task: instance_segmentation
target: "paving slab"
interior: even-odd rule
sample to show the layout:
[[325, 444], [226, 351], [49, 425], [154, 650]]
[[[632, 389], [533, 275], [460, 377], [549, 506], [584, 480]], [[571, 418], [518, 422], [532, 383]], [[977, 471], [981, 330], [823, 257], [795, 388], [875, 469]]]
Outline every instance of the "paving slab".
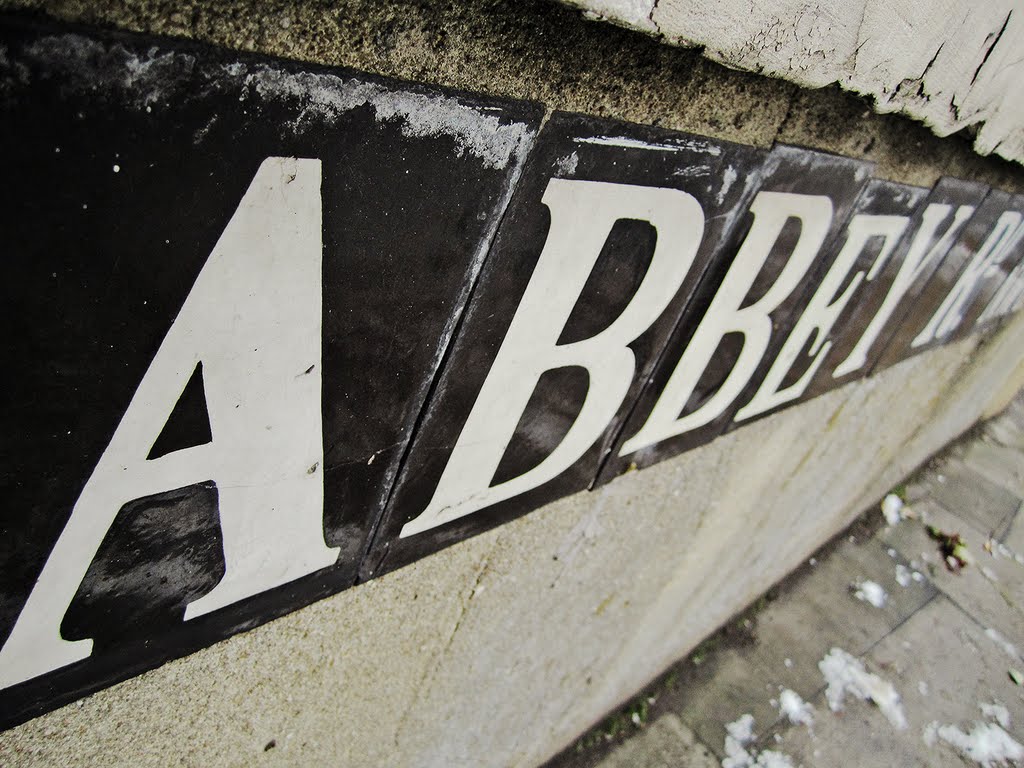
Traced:
[[596, 768], [718, 768], [719, 762], [704, 745], [699, 742], [694, 733], [674, 714], [670, 713], [660, 717], [629, 740], [624, 742], [600, 762], [596, 764]]
[[751, 714], [757, 723], [772, 723], [777, 717], [770, 701], [777, 694], [776, 675], [758, 666], [740, 649], [726, 649], [715, 654], [706, 671], [707, 675], [695, 685], [684, 689], [682, 705], [676, 710], [681, 718], [710, 750], [720, 758], [725, 757], [723, 748], [726, 732], [726, 725], [742, 714]]
[[939, 590], [967, 612], [984, 628], [992, 628], [1009, 638], [1024, 638], [1024, 610], [1021, 597], [1021, 586], [1024, 581], [1024, 566], [1010, 558], [989, 555], [984, 548], [989, 534], [934, 503], [923, 501], [914, 505], [915, 512], [924, 515], [929, 524], [947, 533], [960, 533], [973, 560], [972, 564], [958, 572], [952, 572], [943, 564], [937, 542], [930, 537], [924, 524], [909, 520], [880, 532], [880, 538], [928, 576]]
[[978, 439], [970, 442], [958, 453], [967, 467], [1019, 498], [1024, 498], [1024, 449], [1010, 447], [1001, 444], [984, 434]]
[[1002, 414], [990, 420], [982, 427], [982, 433], [1001, 445], [1024, 450], [1024, 404], [1017, 399], [1012, 402]]
[[933, 601], [874, 648], [864, 659], [866, 670], [891, 683], [900, 695], [908, 727], [897, 730], [875, 705], [847, 695], [842, 712], [830, 712], [822, 691], [813, 701], [815, 719], [812, 728], [783, 723], [766, 734], [761, 743], [789, 755], [795, 765], [822, 767], [853, 766], [864, 768], [899, 766], [945, 766], [961, 764], [955, 750], [940, 741], [930, 747], [924, 740], [925, 729], [931, 722], [957, 726], [967, 733], [975, 722], [993, 722], [984, 716], [980, 704], [1005, 705], [1011, 719], [1007, 732], [1019, 741], [1024, 720], [1024, 689], [1012, 683], [1006, 673], [1009, 660], [1002, 649], [989, 639], [980, 626], [948, 599], [941, 597]]
[[1021, 502], [1021, 497], [990, 480], [966, 464], [964, 460], [954, 455], [950, 455], [934, 463], [934, 469], [929, 475], [928, 498], [945, 509], [971, 522], [983, 531], [998, 537], [1004, 535]]
[[1018, 514], [1011, 524], [1007, 533], [1003, 540], [1005, 551], [1003, 555], [1015, 560], [1018, 564], [1022, 564], [1021, 559], [1024, 559], [1024, 514]]
[[[888, 553], [887, 548], [873, 538], [863, 542], [843, 540], [829, 556], [808, 567], [814, 569], [791, 590], [757, 614], [756, 641], [746, 647], [724, 649], [712, 655], [698, 681], [684, 692], [684, 704], [678, 711], [682, 718], [715, 753], [722, 757], [726, 724], [749, 712], [758, 723], [766, 726], [778, 719], [778, 696], [784, 687], [795, 691], [805, 698], [815, 695], [822, 685], [816, 662], [837, 643], [857, 654], [867, 651], [933, 598], [937, 590], [927, 581], [913, 582], [901, 588], [895, 578], [897, 564], [907, 564]], [[884, 606], [876, 607], [855, 597], [855, 585], [869, 578], [879, 584], [889, 594]]]

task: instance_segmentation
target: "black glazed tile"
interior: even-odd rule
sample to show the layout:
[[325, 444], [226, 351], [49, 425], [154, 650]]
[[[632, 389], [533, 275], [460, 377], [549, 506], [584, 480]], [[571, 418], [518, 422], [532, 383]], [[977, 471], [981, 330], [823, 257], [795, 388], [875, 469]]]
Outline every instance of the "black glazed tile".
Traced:
[[503, 222], [406, 462], [362, 577], [369, 578], [523, 514], [547, 502], [589, 487], [695, 287], [747, 207], [765, 152], [670, 131], [559, 113], [546, 123]]
[[[738, 409], [752, 395], [766, 364], [793, 325], [802, 294], [813, 281], [825, 248], [839, 232], [873, 167], [870, 163], [795, 147], [777, 145], [766, 162], [758, 192], [740, 230], [713, 265], [674, 332], [662, 356], [601, 476], [604, 482], [631, 468], [641, 468], [709, 442], [729, 428]], [[760, 315], [757, 320], [736, 320], [737, 311]], [[754, 335], [755, 341], [749, 343], [746, 331]], [[800, 210], [801, 218], [789, 214]]]
[[[0, 415], [5, 514], [0, 556], [1, 725], [11, 724], [350, 586], [446, 347], [538, 127], [540, 107], [397, 83], [344, 71], [221, 52], [203, 46], [0, 19], [0, 138], [11, 151], [5, 177], [18, 185], [4, 206], [4, 347], [10, 370]], [[91, 564], [62, 578], [76, 588], [66, 609], [46, 613], [68, 641], [93, 641], [93, 653], [51, 672], [29, 672], [16, 654], [13, 629], [54, 547], [62, 547], [59, 560]], [[221, 577], [248, 569], [264, 578], [257, 595], [232, 603]], [[279, 559], [303, 535], [311, 554], [269, 574], [238, 553]], [[111, 461], [123, 456], [134, 485], [119, 485]], [[93, 522], [62, 535], [74, 507]], [[106, 499], [84, 488], [114, 488]], [[255, 544], [243, 546], [240, 532], [253, 532]], [[239, 595], [255, 583], [241, 579]]]
[[1005, 277], [992, 292], [991, 297], [979, 302], [977, 306], [973, 306], [964, 321], [964, 325], [970, 327], [971, 331], [980, 330], [990, 332], [996, 324], [1006, 321], [1014, 313], [1020, 310], [1024, 302], [1024, 254], [1020, 254], [1015, 264], [1011, 258], [999, 266], [999, 272], [1006, 272]]
[[893, 334], [877, 365], [879, 370], [926, 350], [962, 338], [972, 332], [984, 310], [1024, 252], [1024, 198], [998, 190], [991, 190], [923, 288], [911, 308]]
[[[813, 301], [815, 306], [837, 302], [838, 313], [823, 340], [812, 339], [821, 346], [813, 353], [805, 341], [805, 326], [799, 320], [792, 345], [787, 338], [785, 358], [796, 354], [795, 362], [783, 382], [786, 386], [805, 376], [814, 365], [818, 366], [797, 402], [819, 395], [836, 387], [841, 382], [829, 375], [822, 375], [822, 370], [831, 369], [846, 359], [859, 337], [849, 319], [861, 310], [872, 282], [876, 280], [902, 241], [912, 217], [929, 193], [929, 189], [883, 180], [872, 179], [867, 185], [856, 202], [847, 225], [832, 244], [822, 277], [804, 298], [804, 314]], [[844, 306], [838, 306], [848, 291], [849, 297]], [[845, 268], [851, 258], [852, 266]]]
[[[910, 216], [908, 225], [898, 246], [860, 292], [857, 301], [841, 316], [834, 332], [834, 345], [818, 372], [810, 388], [810, 393], [819, 393], [863, 377], [872, 371], [884, 351], [889, 337], [915, 302], [927, 281], [989, 190], [985, 185], [942, 177]], [[894, 215], [907, 216], [906, 211]]]

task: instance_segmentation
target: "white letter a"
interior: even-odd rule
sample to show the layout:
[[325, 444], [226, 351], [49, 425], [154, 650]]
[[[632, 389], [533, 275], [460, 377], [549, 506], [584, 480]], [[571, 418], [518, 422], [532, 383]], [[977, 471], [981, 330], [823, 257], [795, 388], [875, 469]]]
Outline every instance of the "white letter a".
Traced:
[[[60, 623], [121, 506], [134, 499], [210, 480], [217, 484], [226, 569], [224, 578], [211, 592], [186, 606], [186, 620], [213, 611], [333, 564], [339, 550], [326, 547], [322, 527], [323, 499], [320, 354], [321, 344], [321, 213], [319, 160], [272, 157], [265, 160], [204, 266], [80, 496], [0, 654], [0, 689], [16, 684], [89, 657], [93, 640], [65, 641], [60, 635]], [[212, 442], [147, 460], [147, 456], [199, 361], [203, 366]]]

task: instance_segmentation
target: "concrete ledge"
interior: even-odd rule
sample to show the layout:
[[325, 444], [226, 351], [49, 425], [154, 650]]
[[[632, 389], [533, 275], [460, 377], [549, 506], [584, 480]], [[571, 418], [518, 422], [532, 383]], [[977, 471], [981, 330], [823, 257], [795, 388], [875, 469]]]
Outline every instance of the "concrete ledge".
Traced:
[[731, 433], [704, 447], [620, 479], [595, 492], [577, 494], [395, 572], [70, 705], [0, 735], [0, 755], [21, 765], [165, 765], [170, 755], [188, 765], [307, 764], [457, 766], [532, 766], [559, 751], [588, 725], [676, 660], [953, 437], [1005, 403], [1005, 393], [1024, 382], [1010, 350], [1024, 345], [1024, 317], [1018, 317], [980, 350], [972, 339], [926, 353], [869, 378]]
[[653, 35], [670, 44], [701, 48], [705, 56], [728, 66], [782, 78], [814, 89], [833, 83], [871, 98], [877, 112], [900, 112], [925, 123], [940, 137], [970, 128], [977, 153], [994, 154], [1020, 162], [1024, 156], [1024, 116], [1019, 105], [1019, 60], [1020, 17], [1013, 17], [1014, 2], [991, 3], [982, 8], [966, 2], [946, 2], [936, 14], [903, 2], [861, 2], [814, 4], [781, 0], [757, 4], [668, 0], [564, 0], [585, 10], [589, 17], [603, 19]]

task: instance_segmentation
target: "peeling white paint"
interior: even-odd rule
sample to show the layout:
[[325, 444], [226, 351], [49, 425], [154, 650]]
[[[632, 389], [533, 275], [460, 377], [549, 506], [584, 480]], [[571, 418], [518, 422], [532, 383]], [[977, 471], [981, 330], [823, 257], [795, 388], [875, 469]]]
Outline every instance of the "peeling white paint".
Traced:
[[568, 4], [587, 10], [591, 16], [660, 36], [667, 43], [688, 47], [703, 47], [705, 56], [730, 67], [782, 78], [812, 89], [833, 84], [873, 99], [878, 113], [898, 112], [925, 123], [940, 137], [971, 127], [975, 148], [981, 155], [994, 154], [1020, 162], [1024, 159], [1024, 4], [1021, 0], [998, 0], [988, 3], [973, 3], [968, 0], [945, 0], [925, 6], [908, 0], [893, 0], [820, 3], [807, 0], [774, 0], [762, 4], [732, 0], [662, 0], [653, 3], [634, 0], [562, 0]]
[[[405, 137], [448, 136], [454, 140], [458, 157], [468, 153], [482, 161], [487, 168], [503, 169], [523, 157], [533, 140], [533, 131], [523, 122], [502, 123], [499, 117], [464, 103], [457, 98], [418, 90], [397, 88], [327, 73], [295, 72], [263, 64], [251, 65], [240, 61], [222, 66], [221, 77], [203, 81], [192, 76], [195, 59], [188, 53], [150, 51], [141, 56], [117, 44], [108, 45], [74, 34], [44, 37], [24, 50], [24, 59], [41, 71], [60, 76], [70, 90], [113, 88], [138, 108], [151, 111], [153, 105], [200, 96], [215, 88], [238, 88], [240, 101], [245, 101], [248, 87], [263, 96], [293, 102], [300, 111], [290, 127], [300, 131], [311, 117], [329, 122], [358, 107], [371, 107], [378, 122], [398, 122]], [[27, 86], [32, 76], [24, 66], [10, 67], [6, 55], [0, 56], [0, 82], [16, 81]]]
[[683, 139], [670, 143], [663, 143], [647, 142], [626, 137], [614, 136], [602, 136], [598, 137], [586, 137], [574, 139], [576, 143], [582, 143], [654, 151], [676, 152], [689, 151], [703, 152], [715, 158], [721, 154], [721, 148], [706, 142]]
[[577, 152], [574, 151], [567, 156], [561, 158], [556, 161], [555, 167], [558, 174], [564, 176], [572, 176], [577, 170], [579, 159]]
[[658, 30], [651, 17], [658, 0], [567, 0], [568, 4], [573, 5], [584, 10], [589, 19], [608, 21], [621, 26], [639, 29], [655, 34]]
[[738, 173], [732, 165], [727, 165], [722, 174], [722, 183], [716, 199], [718, 204], [722, 205], [726, 196], [738, 177]]
[[399, 121], [403, 135], [415, 138], [445, 135], [454, 138], [460, 155], [468, 151], [492, 168], [505, 168], [516, 158], [522, 156], [532, 139], [532, 130], [523, 123], [502, 124], [497, 116], [483, 114], [451, 97], [390, 89], [374, 83], [343, 79], [335, 75], [304, 72], [293, 72], [262, 66], [253, 69], [245, 79], [261, 96], [294, 99], [301, 105], [301, 112], [295, 121], [298, 127], [308, 115], [328, 122], [353, 109], [371, 105], [378, 121]]

